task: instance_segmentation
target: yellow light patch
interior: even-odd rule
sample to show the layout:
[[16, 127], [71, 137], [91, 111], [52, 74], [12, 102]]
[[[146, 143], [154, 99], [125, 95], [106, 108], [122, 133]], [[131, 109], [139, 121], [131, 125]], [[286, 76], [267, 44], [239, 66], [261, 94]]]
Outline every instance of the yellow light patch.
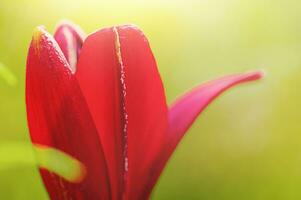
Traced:
[[40, 50], [40, 42], [42, 37], [43, 31], [42, 32], [42, 27], [36, 27], [33, 34], [32, 41], [32, 45], [35, 51], [35, 53], [39, 54]]
[[18, 82], [16, 77], [4, 64], [0, 62], [0, 78], [2, 78], [7, 84], [11, 86], [15, 86], [17, 83]]

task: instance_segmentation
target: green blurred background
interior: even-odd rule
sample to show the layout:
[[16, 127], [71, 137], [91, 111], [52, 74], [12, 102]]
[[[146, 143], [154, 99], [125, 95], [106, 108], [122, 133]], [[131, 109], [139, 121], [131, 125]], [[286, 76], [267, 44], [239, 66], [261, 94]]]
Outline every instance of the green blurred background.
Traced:
[[[216, 0], [157, 1], [151, 0], [116, 1], [68, 0], [0, 0], [0, 59], [16, 76], [19, 83], [15, 86], [10, 86], [0, 79], [0, 141], [29, 141], [26, 119], [24, 96], [25, 65], [27, 50], [34, 27], [43, 24], [51, 33], [59, 20], [69, 19], [79, 24], [88, 33], [105, 26], [128, 23], [134, 23], [143, 29], [149, 40], [158, 63], [169, 103], [179, 94], [201, 82], [225, 74], [263, 68], [267, 73], [265, 80], [238, 87], [228, 92], [212, 104], [198, 119], [177, 149], [167, 166], [154, 191], [152, 199], [259, 200], [294, 200], [301, 199], [301, 92], [297, 90], [301, 85], [301, 2], [297, 0]], [[16, 166], [11, 169], [0, 171], [0, 199], [14, 199], [47, 199], [47, 195], [41, 181], [37, 170], [29, 167]]]

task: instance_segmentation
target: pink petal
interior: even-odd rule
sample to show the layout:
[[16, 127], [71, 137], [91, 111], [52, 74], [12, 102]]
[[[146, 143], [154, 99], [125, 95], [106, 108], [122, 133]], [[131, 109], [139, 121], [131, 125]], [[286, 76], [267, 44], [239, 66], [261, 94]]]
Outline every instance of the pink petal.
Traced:
[[230, 88], [236, 85], [247, 82], [252, 81], [259, 79], [263, 76], [262, 72], [252, 72], [227, 76], [219, 79], [208, 82], [197, 87], [182, 96], [174, 103], [170, 106], [168, 116], [169, 124], [166, 138], [161, 145], [163, 146], [162, 151], [158, 155], [158, 161], [152, 165], [158, 166], [154, 173], [154, 176], [150, 178], [150, 187], [153, 187], [157, 180], [166, 163], [183, 136], [195, 120], [210, 103], [217, 97], [225, 91]]
[[217, 97], [223, 92], [232, 87], [239, 84], [260, 79], [262, 76], [262, 72], [248, 72], [250, 73], [239, 74], [227, 76], [201, 85], [189, 92], [180, 97], [177, 101], [170, 106], [169, 111], [169, 127], [168, 132], [170, 139], [177, 143], [189, 128], [201, 112]]
[[80, 53], [85, 36], [84, 32], [82, 31], [80, 27], [68, 21], [62, 21], [58, 26], [55, 32], [54, 37], [60, 47], [68, 62], [70, 66], [72, 71], [75, 72], [76, 70], [77, 61]]

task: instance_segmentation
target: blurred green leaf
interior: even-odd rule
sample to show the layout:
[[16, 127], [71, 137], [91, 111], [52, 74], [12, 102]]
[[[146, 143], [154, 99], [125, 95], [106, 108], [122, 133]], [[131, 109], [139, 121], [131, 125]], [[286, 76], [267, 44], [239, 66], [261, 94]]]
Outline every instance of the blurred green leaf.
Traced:
[[56, 174], [71, 182], [77, 182], [81, 181], [84, 177], [85, 173], [85, 167], [79, 161], [65, 153], [59, 150], [45, 146], [37, 145], [32, 145], [28, 143], [20, 142], [8, 142], [0, 144], [0, 170], [4, 170], [16, 167], [29, 166], [33, 167], [38, 166]]
[[47, 147], [45, 146], [35, 145], [34, 147], [38, 164], [41, 168], [44, 168], [57, 174], [63, 177], [67, 180], [71, 182], [79, 182], [84, 178], [86, 171], [84, 165], [76, 159], [63, 152], [56, 149]]
[[0, 76], [7, 84], [11, 86], [15, 86], [17, 83], [17, 79], [15, 75], [2, 63], [0, 61]]

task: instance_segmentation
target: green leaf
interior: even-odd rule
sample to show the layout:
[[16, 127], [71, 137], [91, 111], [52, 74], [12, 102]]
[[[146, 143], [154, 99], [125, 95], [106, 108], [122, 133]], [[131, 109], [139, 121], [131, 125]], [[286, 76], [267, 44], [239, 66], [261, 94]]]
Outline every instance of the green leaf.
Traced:
[[11, 86], [15, 86], [17, 83], [17, 79], [13, 73], [2, 63], [0, 61], [0, 78], [2, 78], [7, 84]]
[[39, 145], [33, 145], [29, 143], [19, 142], [8, 142], [4, 143], [0, 143], [0, 170], [4, 170], [12, 168], [28, 166], [43, 168], [62, 177], [68, 181], [73, 182], [79, 182], [85, 177], [86, 171], [84, 165], [76, 159], [69, 155], [59, 150], [45, 146]]

